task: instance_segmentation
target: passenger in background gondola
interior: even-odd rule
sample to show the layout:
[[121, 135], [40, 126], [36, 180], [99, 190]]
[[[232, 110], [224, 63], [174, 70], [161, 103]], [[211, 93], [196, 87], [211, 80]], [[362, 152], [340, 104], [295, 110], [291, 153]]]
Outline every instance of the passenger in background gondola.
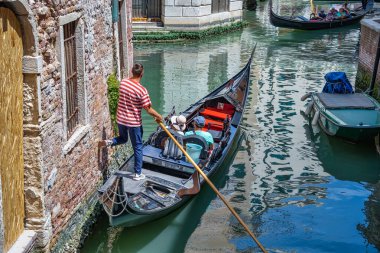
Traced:
[[340, 8], [338, 12], [336, 14], [336, 18], [339, 19], [344, 19], [345, 17], [345, 15], [342, 8]]
[[350, 14], [350, 10], [347, 3], [348, 2], [344, 3], [342, 7], [343, 9], [347, 14], [348, 16]]
[[337, 17], [341, 19], [345, 19], [349, 17], [349, 14], [343, 9], [345, 8], [340, 8], [338, 14], [337, 12]]
[[325, 19], [327, 15], [326, 15], [324, 10], [322, 8], [318, 14], [318, 15], [321, 19]]
[[366, 10], [367, 5], [368, 1], [369, 0], [361, 0], [362, 5], [362, 9], [365, 10]]
[[332, 12], [330, 11], [326, 16], [325, 20], [327, 21], [331, 21], [334, 20], [334, 16]]

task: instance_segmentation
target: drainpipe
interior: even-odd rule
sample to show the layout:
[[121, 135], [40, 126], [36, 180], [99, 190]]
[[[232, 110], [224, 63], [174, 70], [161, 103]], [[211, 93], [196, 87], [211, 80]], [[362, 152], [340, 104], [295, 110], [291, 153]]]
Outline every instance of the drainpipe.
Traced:
[[369, 89], [369, 95], [371, 96], [373, 95], [374, 87], [376, 79], [379, 62], [380, 56], [380, 32], [379, 34], [379, 38], [377, 46], [377, 50], [375, 60], [373, 72], [371, 81]]
[[118, 1], [120, 0], [112, 0], [112, 22], [114, 23], [118, 22], [118, 16], [119, 18], [118, 11], [118, 7], [119, 9], [118, 3], [119, 5]]

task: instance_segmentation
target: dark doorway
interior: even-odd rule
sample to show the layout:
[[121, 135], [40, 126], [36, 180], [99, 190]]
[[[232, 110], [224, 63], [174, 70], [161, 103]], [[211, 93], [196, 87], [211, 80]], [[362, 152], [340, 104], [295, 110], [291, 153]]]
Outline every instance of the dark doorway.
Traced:
[[133, 21], [160, 21], [161, 17], [161, 0], [132, 0], [132, 8], [133, 10], [132, 15]]

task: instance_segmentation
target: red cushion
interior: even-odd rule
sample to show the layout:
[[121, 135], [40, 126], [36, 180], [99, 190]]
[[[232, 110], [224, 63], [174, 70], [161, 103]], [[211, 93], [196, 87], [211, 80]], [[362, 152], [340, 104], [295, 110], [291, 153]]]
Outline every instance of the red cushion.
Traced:
[[205, 121], [205, 126], [204, 128], [206, 132], [209, 129], [213, 130], [222, 131], [223, 129], [223, 127], [224, 123], [220, 121], [210, 119], [206, 118]]
[[203, 110], [199, 113], [204, 116], [208, 116], [224, 120], [225, 119], [230, 116], [229, 114], [215, 110], [214, 110], [207, 108]]

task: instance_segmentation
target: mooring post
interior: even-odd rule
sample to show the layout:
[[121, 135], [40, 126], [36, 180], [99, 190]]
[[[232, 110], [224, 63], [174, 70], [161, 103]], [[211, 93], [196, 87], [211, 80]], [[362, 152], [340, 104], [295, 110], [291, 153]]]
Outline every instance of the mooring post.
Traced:
[[379, 37], [377, 45], [377, 50], [374, 65], [371, 81], [369, 89], [369, 95], [372, 96], [373, 94], [375, 83], [377, 75], [378, 68], [380, 56], [380, 34], [379, 32]]

